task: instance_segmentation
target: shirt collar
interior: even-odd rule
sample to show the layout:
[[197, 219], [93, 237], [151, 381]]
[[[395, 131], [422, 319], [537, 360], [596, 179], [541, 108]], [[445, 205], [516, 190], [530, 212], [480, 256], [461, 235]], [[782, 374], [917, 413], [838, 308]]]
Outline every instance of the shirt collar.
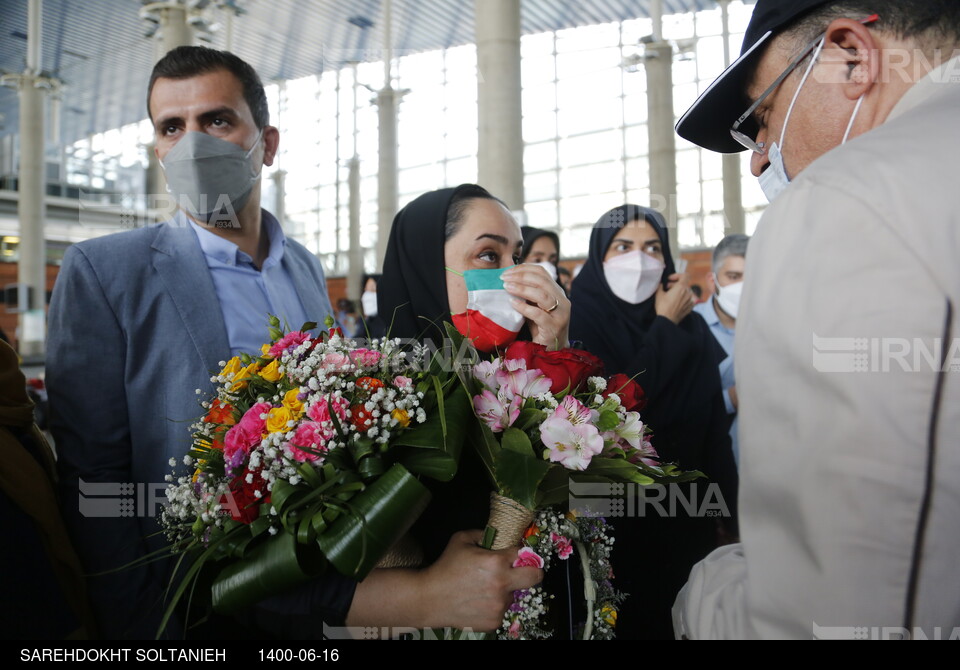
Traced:
[[901, 98], [894, 107], [889, 116], [888, 121], [902, 115], [941, 91], [944, 84], [960, 84], [960, 57], [955, 57], [939, 67], [934, 69], [912, 86]]
[[[201, 226], [188, 217], [184, 217], [195, 231], [201, 250], [209, 263], [213, 262], [224, 265], [233, 266], [244, 264], [251, 264], [253, 259], [235, 244]], [[265, 210], [261, 210], [261, 224], [263, 232], [267, 234], [269, 242], [269, 253], [263, 264], [263, 269], [268, 269], [277, 265], [281, 262], [287, 240], [279, 223], [274, 216]]]
[[714, 297], [711, 295], [708, 299], [701, 303], [699, 307], [701, 315], [709, 327], [721, 323], [714, 307]]

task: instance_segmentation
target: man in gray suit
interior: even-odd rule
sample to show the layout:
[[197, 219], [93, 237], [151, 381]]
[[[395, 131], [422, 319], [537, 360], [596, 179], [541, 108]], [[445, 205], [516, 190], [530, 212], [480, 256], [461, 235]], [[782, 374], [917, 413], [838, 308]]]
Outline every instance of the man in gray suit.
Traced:
[[[181, 47], [170, 52], [154, 67], [147, 103], [156, 133], [156, 151], [179, 209], [173, 221], [82, 242], [67, 250], [50, 306], [47, 373], [65, 516], [87, 573], [94, 574], [124, 566], [163, 546], [156, 520], [172, 458], [180, 462], [190, 443], [189, 424], [202, 413], [195, 390], [212, 391], [210, 379], [233, 354], [257, 349], [267, 338], [267, 313], [277, 314], [295, 329], [307, 320], [321, 322], [331, 311], [323, 273], [316, 257], [295, 241], [285, 238], [276, 218], [260, 208], [260, 171], [276, 157], [280, 132], [270, 125], [263, 87], [253, 68], [234, 55], [201, 47]], [[168, 579], [168, 561], [91, 577], [91, 595], [104, 637], [154, 637], [163, 608], [162, 593]]]

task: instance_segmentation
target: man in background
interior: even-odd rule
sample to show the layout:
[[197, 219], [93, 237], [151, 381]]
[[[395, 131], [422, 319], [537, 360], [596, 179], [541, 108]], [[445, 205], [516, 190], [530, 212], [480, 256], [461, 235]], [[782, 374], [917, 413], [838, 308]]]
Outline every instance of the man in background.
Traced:
[[697, 304], [694, 308], [705, 320], [716, 340], [720, 344], [727, 356], [719, 365], [724, 401], [727, 413], [731, 418], [730, 435], [734, 457], [739, 465], [739, 447], [737, 437], [738, 422], [737, 418], [738, 400], [736, 392], [734, 369], [734, 349], [736, 320], [744, 278], [745, 258], [749, 237], [740, 233], [726, 236], [717, 246], [712, 254], [712, 272], [708, 279], [713, 295], [705, 301]]

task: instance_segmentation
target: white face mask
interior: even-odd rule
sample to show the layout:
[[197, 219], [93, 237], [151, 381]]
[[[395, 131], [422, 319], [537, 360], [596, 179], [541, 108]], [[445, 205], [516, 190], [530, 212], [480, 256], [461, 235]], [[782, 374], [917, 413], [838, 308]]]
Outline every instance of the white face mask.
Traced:
[[544, 261], [546, 262], [533, 263], [533, 264], [544, 268], [553, 280], [556, 281], [557, 279], [557, 270], [556, 266], [552, 263]]
[[735, 320], [737, 317], [743, 286], [743, 282], [738, 282], [721, 287], [717, 283], [717, 294], [716, 296], [719, 307], [728, 315]]
[[377, 291], [364, 291], [361, 297], [361, 303], [364, 315], [371, 317], [377, 316], [378, 310]]
[[[758, 178], [761, 188], [770, 203], [784, 191], [792, 181], [786, 171], [782, 153], [787, 125], [802, 87], [808, 78], [825, 43], [825, 37], [813, 53], [811, 60], [792, 99], [786, 115], [781, 133], [779, 144], [774, 142], [768, 150], [769, 166]], [[863, 95], [858, 100], [840, 145], [846, 143], [863, 100]]]
[[656, 292], [661, 280], [665, 266], [663, 262], [643, 252], [637, 250], [628, 253], [619, 255], [612, 258], [604, 263], [604, 273], [608, 284], [614, 295], [631, 304], [638, 304], [647, 300]]

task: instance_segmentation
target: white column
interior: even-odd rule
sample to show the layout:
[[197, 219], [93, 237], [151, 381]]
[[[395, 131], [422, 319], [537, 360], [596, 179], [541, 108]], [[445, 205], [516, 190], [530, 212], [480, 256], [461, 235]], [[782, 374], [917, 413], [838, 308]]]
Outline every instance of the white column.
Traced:
[[364, 255], [360, 240], [360, 159], [355, 155], [348, 162], [349, 251], [348, 256], [347, 291], [347, 297], [352, 300], [359, 300], [362, 292], [360, 284], [364, 271]]
[[[724, 195], [725, 235], [745, 233], [745, 215], [742, 200], [742, 186], [741, 153], [736, 153], [722, 156], [722, 172]], [[729, 16], [728, 11], [730, 0], [719, 0], [722, 13], [722, 29], [724, 52], [724, 64], [727, 68], [731, 62], [731, 56], [729, 42]]]
[[504, 201], [511, 210], [522, 210], [524, 206], [523, 161], [520, 36], [521, 30], [520, 0], [475, 0], [475, 19], [478, 69], [478, 183]]
[[675, 141], [672, 72], [673, 46], [660, 40], [646, 45], [645, 69], [647, 80], [648, 129], [651, 206], [662, 213], [670, 230], [670, 246], [675, 258], [679, 258], [676, 201], [676, 146]]
[[33, 298], [20, 315], [19, 352], [24, 357], [43, 356], [45, 348], [46, 251], [44, 233], [45, 207], [45, 173], [44, 166], [45, 134], [44, 130], [45, 100], [45, 89], [37, 87], [41, 80], [41, 28], [42, 6], [41, 0], [30, 0], [28, 8], [28, 29], [27, 66], [20, 80], [19, 92], [20, 110], [20, 149], [18, 215], [20, 226], [20, 237], [18, 271], [18, 283], [27, 287]]
[[378, 267], [382, 267], [393, 219], [399, 207], [398, 184], [398, 106], [402, 93], [392, 87], [392, 0], [386, 0], [385, 7], [384, 52], [384, 88], [377, 93], [376, 103], [378, 107], [379, 131], [378, 195], [378, 222], [377, 253]]
[[[193, 30], [188, 21], [187, 7], [175, 0], [147, 5], [144, 10], [154, 10], [160, 19], [155, 52], [158, 61], [170, 51], [180, 46], [188, 46], [193, 44]], [[148, 165], [145, 178], [148, 193], [147, 202], [148, 207], [167, 204], [167, 193], [165, 177], [154, 152], [154, 144], [147, 145]]]

